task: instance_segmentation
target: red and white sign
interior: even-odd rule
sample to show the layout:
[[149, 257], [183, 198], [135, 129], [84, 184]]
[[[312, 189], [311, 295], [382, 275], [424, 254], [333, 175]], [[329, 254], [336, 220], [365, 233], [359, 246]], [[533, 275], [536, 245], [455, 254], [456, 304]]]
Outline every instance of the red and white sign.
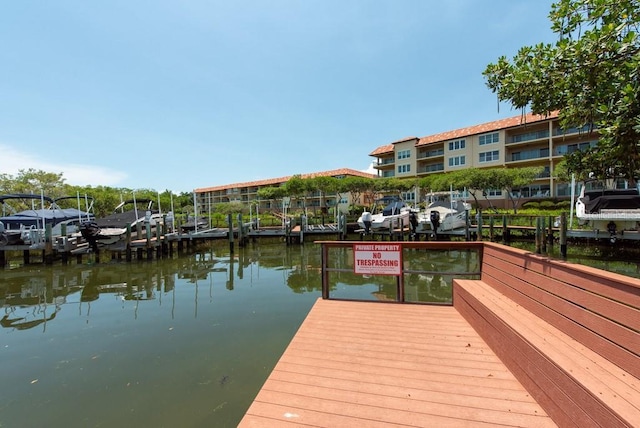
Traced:
[[368, 243], [359, 243], [353, 244], [354, 262], [354, 272], [357, 274], [382, 275], [401, 275], [402, 271], [402, 249], [400, 244]]

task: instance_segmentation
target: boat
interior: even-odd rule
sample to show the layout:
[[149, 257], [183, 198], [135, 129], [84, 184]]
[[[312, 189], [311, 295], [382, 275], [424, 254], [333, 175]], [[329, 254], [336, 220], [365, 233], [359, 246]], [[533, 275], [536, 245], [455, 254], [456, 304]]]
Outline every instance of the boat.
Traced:
[[[136, 199], [123, 201], [115, 207], [114, 212], [107, 216], [84, 222], [80, 224], [80, 234], [88, 243], [91, 249], [96, 251], [100, 248], [114, 249], [124, 249], [126, 245], [127, 233], [128, 227], [134, 234], [139, 226], [144, 231], [149, 224], [152, 234], [163, 221], [162, 214], [157, 210], [152, 209], [154, 201], [149, 199]], [[141, 205], [141, 209], [137, 208]]]
[[426, 232], [437, 233], [456, 230], [463, 229], [467, 226], [470, 216], [471, 204], [459, 199], [453, 198], [450, 192], [442, 192], [438, 193], [433, 193], [428, 196], [429, 203], [426, 208], [418, 213], [414, 222], [416, 232]]
[[581, 225], [588, 225], [594, 230], [608, 232], [611, 243], [615, 243], [619, 235], [627, 231], [633, 231], [637, 232], [640, 228], [640, 187], [623, 189], [611, 188], [605, 188], [597, 190], [587, 190], [584, 184], [576, 201], [576, 216]]
[[203, 230], [210, 229], [209, 225], [209, 221], [205, 218], [200, 217], [196, 218], [190, 216], [184, 224], [180, 225], [180, 228], [183, 233], [188, 233], [192, 232], [196, 233]]
[[385, 206], [380, 212], [374, 213], [375, 208], [370, 211], [364, 211], [357, 221], [360, 228], [364, 229], [365, 233], [369, 233], [373, 231], [388, 230], [394, 227], [400, 227], [401, 223], [409, 226], [409, 219], [412, 208], [399, 198], [382, 198], [373, 206]]
[[[63, 197], [54, 199], [43, 195], [29, 194], [9, 194], [0, 196], [0, 202], [3, 208], [3, 215], [0, 219], [0, 246], [15, 245], [31, 245], [43, 242], [46, 227], [51, 225], [51, 233], [53, 237], [62, 235], [62, 227], [66, 225], [66, 234], [70, 235], [78, 231], [79, 225], [84, 221], [91, 221], [94, 217], [89, 208], [85, 211], [78, 208], [60, 208], [60, 201], [64, 199], [79, 199], [79, 197]], [[11, 206], [10, 200], [19, 200], [23, 204], [31, 205], [31, 209], [18, 211]], [[35, 208], [37, 202], [39, 202], [40, 208]], [[10, 215], [5, 215], [9, 210]]]

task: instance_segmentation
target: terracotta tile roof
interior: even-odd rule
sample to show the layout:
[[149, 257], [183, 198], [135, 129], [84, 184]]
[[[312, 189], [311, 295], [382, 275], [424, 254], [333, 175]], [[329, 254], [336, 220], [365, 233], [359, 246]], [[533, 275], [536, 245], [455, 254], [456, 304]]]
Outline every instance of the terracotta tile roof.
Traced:
[[[442, 142], [462, 137], [466, 137], [507, 128], [529, 124], [558, 117], [558, 112], [552, 112], [549, 116], [537, 115], [529, 113], [523, 115], [519, 115], [490, 122], [436, 134], [419, 138], [415, 146], [420, 146], [438, 142]], [[408, 137], [377, 148], [368, 155], [374, 157], [386, 154], [392, 154], [394, 151], [394, 144], [406, 141], [417, 137]]]
[[[253, 187], [275, 186], [284, 183], [294, 176], [287, 176], [285, 177], [272, 178], [261, 180], [229, 184], [195, 189], [194, 193], [212, 192], [222, 190], [238, 188]], [[334, 177], [332, 176], [346, 175], [370, 178], [376, 178], [377, 176], [366, 172], [345, 168], [304, 174], [299, 174], [301, 178], [313, 178], [321, 176]]]
[[384, 154], [390, 154], [394, 152], [394, 148], [393, 144], [389, 144], [387, 145], [381, 146], [379, 147], [369, 154], [369, 156], [378, 156]]
[[405, 142], [413, 140], [419, 140], [419, 138], [420, 137], [410, 136], [390, 143], [390, 144], [379, 147], [368, 155], [371, 156], [376, 156], [382, 154], [393, 153], [394, 150], [393, 145], [399, 143]]
[[467, 137], [475, 135], [514, 127], [546, 120], [557, 117], [557, 111], [547, 116], [531, 114], [520, 115], [482, 124], [436, 134], [420, 138], [416, 146], [420, 146], [432, 143], [446, 141], [462, 137]]

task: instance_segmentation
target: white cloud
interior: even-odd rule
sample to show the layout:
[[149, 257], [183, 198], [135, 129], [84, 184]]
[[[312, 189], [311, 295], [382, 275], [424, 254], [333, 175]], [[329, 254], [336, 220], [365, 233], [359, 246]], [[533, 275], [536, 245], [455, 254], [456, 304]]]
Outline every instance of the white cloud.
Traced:
[[378, 171], [374, 168], [375, 163], [376, 164], [374, 160], [365, 171], [364, 169], [363, 172], [375, 175], [377, 175]]
[[[44, 159], [38, 155], [19, 150], [5, 144], [0, 144], [0, 172], [16, 176], [20, 170], [34, 169], [52, 173], [62, 173], [62, 177], [67, 184], [85, 186], [83, 185], [120, 187], [122, 182], [128, 177], [125, 172], [89, 164], [62, 163], [57, 161]], [[91, 158], [86, 159], [90, 162]], [[73, 159], [77, 161], [77, 157]]]

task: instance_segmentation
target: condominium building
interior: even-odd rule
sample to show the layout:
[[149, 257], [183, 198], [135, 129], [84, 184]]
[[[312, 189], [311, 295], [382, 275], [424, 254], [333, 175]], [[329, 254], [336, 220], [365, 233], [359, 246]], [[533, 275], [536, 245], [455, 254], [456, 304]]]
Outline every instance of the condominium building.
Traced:
[[[554, 168], [562, 159], [565, 154], [597, 145], [598, 135], [587, 128], [581, 129], [564, 129], [560, 127], [557, 113], [546, 116], [525, 114], [468, 127], [423, 137], [408, 137], [377, 148], [369, 155], [375, 158], [374, 166], [380, 177], [394, 177], [401, 178], [418, 177], [469, 168], [512, 167], [523, 167], [534, 166], [543, 167], [544, 171], [534, 182], [520, 190], [522, 198], [565, 197], [570, 196], [569, 184], [557, 181], [554, 177]], [[489, 189], [489, 198], [500, 199], [506, 197], [501, 189]]]
[[[195, 189], [196, 200], [199, 213], [205, 213], [219, 203], [239, 202], [245, 204], [252, 204], [260, 210], [281, 209], [283, 203], [289, 204], [287, 208], [307, 208], [324, 210], [335, 207], [345, 212], [352, 203], [352, 196], [348, 193], [339, 195], [331, 194], [325, 195], [318, 191], [308, 194], [304, 200], [285, 198], [285, 201], [261, 200], [258, 196], [258, 192], [261, 188], [281, 186], [294, 176], [286, 176], [255, 181], [238, 183]], [[345, 168], [332, 170], [298, 175], [301, 179], [320, 177], [333, 177], [337, 178], [354, 177], [375, 178], [376, 176], [366, 172]]]

